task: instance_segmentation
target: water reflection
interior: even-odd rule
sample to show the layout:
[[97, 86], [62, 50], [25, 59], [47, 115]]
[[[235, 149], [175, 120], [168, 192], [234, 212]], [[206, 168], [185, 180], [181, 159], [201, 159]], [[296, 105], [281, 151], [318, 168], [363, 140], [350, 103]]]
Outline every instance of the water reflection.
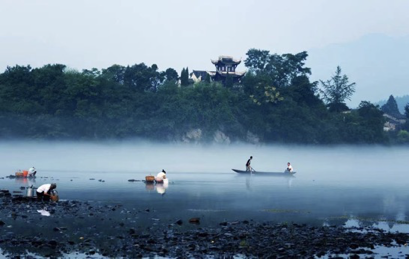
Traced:
[[345, 229], [346, 228], [355, 228], [362, 229], [365, 227], [369, 227], [371, 228], [383, 230], [387, 232], [391, 232], [396, 233], [396, 232], [405, 233], [409, 233], [409, 224], [402, 224], [397, 222], [385, 220], [379, 220], [375, 219], [371, 220], [362, 220], [355, 218], [348, 218], [344, 224]]
[[15, 182], [22, 185], [29, 186], [34, 185], [36, 183], [36, 179], [32, 177], [17, 177], [16, 179], [15, 177]]
[[169, 181], [168, 179], [164, 179], [162, 183], [146, 182], [145, 184], [145, 188], [148, 192], [156, 190], [156, 192], [162, 195], [165, 195], [167, 189], [169, 185]]
[[168, 183], [169, 185], [168, 179], [164, 179], [162, 183], [157, 183], [156, 185], [156, 189], [157, 193], [158, 193], [162, 195], [166, 194], [165, 193], [167, 188], [168, 188]]
[[253, 191], [254, 189], [254, 182], [255, 182], [257, 178], [262, 177], [263, 182], [268, 183], [268, 182], [275, 183], [277, 182], [277, 179], [283, 179], [288, 188], [291, 188], [295, 177], [293, 176], [287, 177], [289, 176], [281, 176], [283, 177], [276, 176], [256, 175], [252, 174], [246, 175], [242, 174], [238, 174], [237, 177], [241, 177], [239, 178], [245, 177], [245, 182], [246, 190], [249, 191]]

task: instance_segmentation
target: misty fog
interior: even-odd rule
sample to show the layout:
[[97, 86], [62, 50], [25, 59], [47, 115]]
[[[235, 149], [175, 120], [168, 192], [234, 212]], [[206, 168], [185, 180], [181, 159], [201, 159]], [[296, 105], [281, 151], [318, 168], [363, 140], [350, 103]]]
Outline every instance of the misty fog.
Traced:
[[2, 158], [2, 163], [1, 167], [3, 174], [14, 173], [17, 169], [25, 170], [34, 165], [39, 171], [83, 171], [155, 173], [165, 168], [167, 172], [188, 172], [192, 173], [201, 172], [232, 173], [231, 168], [244, 169], [248, 157], [253, 156], [252, 165], [256, 171], [271, 171], [280, 172], [284, 170], [288, 161], [292, 163], [299, 176], [304, 175], [314, 176], [342, 174], [349, 176], [358, 173], [363, 174], [369, 173], [383, 176], [400, 174], [407, 171], [409, 152], [408, 148], [372, 146], [332, 146], [324, 147], [285, 145], [261, 145], [239, 144], [224, 145], [174, 144], [161, 144], [143, 141], [89, 142], [46, 142], [24, 141], [0, 142], [0, 154]]

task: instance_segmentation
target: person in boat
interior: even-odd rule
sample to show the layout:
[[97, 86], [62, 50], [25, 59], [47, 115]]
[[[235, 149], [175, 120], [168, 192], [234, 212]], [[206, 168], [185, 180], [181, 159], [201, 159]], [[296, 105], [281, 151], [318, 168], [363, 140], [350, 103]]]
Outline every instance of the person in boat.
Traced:
[[52, 184], [44, 184], [37, 188], [36, 195], [37, 193], [37, 200], [41, 201], [44, 200], [50, 200], [51, 196], [51, 194], [52, 190], [56, 189], [57, 185], [54, 183], [50, 183]]
[[289, 172], [293, 172], [293, 168], [290, 163], [289, 161], [287, 164], [287, 166], [286, 171]]
[[34, 177], [35, 176], [37, 172], [34, 166], [32, 167], [28, 170], [28, 176], [30, 177]]
[[247, 161], [246, 166], [246, 171], [252, 171], [253, 170], [251, 166], [251, 161], [253, 157], [251, 155], [250, 157]]
[[158, 182], [163, 182], [164, 179], [166, 179], [166, 172], [163, 168], [162, 171], [158, 173], [156, 177], [155, 176], [155, 181]]

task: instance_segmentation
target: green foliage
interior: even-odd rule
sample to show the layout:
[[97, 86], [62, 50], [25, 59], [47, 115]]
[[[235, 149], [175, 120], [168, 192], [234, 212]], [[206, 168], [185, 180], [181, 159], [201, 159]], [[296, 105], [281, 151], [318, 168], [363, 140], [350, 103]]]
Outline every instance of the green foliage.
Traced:
[[320, 80], [323, 88], [321, 91], [324, 100], [327, 104], [330, 110], [336, 112], [340, 112], [348, 110], [348, 108], [344, 103], [346, 99], [350, 100], [350, 98], [355, 91], [355, 83], [349, 84], [349, 78], [345, 75], [341, 75], [342, 72], [340, 67], [338, 66], [335, 73], [330, 80], [324, 81]]
[[398, 108], [397, 102], [393, 96], [394, 95], [390, 95], [389, 99], [388, 99], [387, 103], [382, 106], [381, 109], [383, 112], [396, 118], [401, 118], [403, 117]]
[[179, 76], [172, 67], [160, 72], [156, 65], [148, 66], [143, 63], [126, 66], [114, 65], [102, 70], [94, 69], [79, 71], [67, 69], [65, 65], [55, 64], [33, 69], [29, 66], [8, 67], [4, 73], [0, 74], [0, 138], [17, 137], [47, 139], [98, 139], [138, 137], [165, 141], [180, 140], [191, 130], [201, 129], [204, 140], [213, 140], [215, 131], [221, 131], [229, 137], [231, 141], [245, 141], [250, 133], [257, 136], [262, 142], [273, 143], [296, 143], [319, 144], [352, 143], [387, 143], [383, 130], [383, 117], [379, 108], [367, 102], [363, 102], [358, 109], [344, 113], [331, 113], [317, 94], [317, 82], [309, 82], [310, 69], [303, 66], [308, 53], [304, 52], [296, 54], [272, 55], [267, 51], [251, 49], [246, 62], [251, 70], [243, 78], [241, 84], [234, 86], [228, 82], [222, 84], [210, 81], [210, 77], [190, 87], [188, 67], [183, 69], [180, 76], [181, 88], [178, 84]]
[[183, 68], [181, 74], [180, 78], [181, 82], [181, 86], [185, 86], [184, 87], [189, 85], [189, 72], [188, 68]]
[[400, 130], [397, 135], [397, 139], [398, 143], [403, 144], [409, 144], [409, 132], [405, 130]]
[[166, 81], [177, 81], [179, 76], [178, 75], [177, 71], [172, 68], [168, 68], [165, 72], [165, 75]]
[[230, 89], [233, 88], [234, 85], [233, 76], [229, 74], [227, 74], [227, 75], [223, 83], [223, 84], [225, 87]]
[[310, 68], [304, 67], [306, 59], [308, 55], [305, 51], [294, 55], [292, 54], [276, 55], [278, 54], [270, 54], [269, 51], [264, 50], [250, 49], [247, 53], [247, 58], [244, 62], [246, 66], [250, 71], [248, 72], [258, 75], [263, 74], [267, 76], [271, 79], [271, 84], [277, 87], [285, 87], [290, 85], [293, 79], [299, 76], [306, 76], [311, 73]]

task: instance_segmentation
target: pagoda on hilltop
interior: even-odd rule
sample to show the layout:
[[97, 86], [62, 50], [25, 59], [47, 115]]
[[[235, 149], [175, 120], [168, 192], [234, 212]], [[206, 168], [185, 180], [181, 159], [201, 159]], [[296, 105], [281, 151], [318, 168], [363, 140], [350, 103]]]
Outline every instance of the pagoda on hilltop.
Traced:
[[236, 68], [241, 62], [241, 60], [237, 60], [230, 56], [219, 56], [218, 60], [210, 60], [216, 66], [216, 71], [209, 71], [193, 70], [190, 76], [195, 82], [199, 82], [205, 79], [206, 75], [210, 77], [212, 81], [220, 82], [224, 83], [227, 77], [231, 77], [234, 83], [239, 83], [242, 77], [244, 76], [245, 72], [236, 72]]

